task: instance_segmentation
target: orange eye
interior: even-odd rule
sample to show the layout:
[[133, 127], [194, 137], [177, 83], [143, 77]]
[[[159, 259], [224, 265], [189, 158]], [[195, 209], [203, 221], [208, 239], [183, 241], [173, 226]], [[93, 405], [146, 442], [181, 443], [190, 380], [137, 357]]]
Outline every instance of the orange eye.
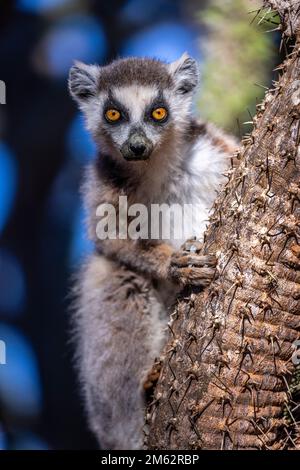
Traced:
[[117, 121], [121, 118], [121, 114], [118, 110], [114, 109], [108, 109], [105, 114], [106, 119], [110, 122], [115, 122]]
[[158, 108], [157, 108], [152, 111], [152, 116], [156, 121], [160, 121], [164, 120], [167, 116], [167, 114], [168, 114], [166, 109], [162, 107]]

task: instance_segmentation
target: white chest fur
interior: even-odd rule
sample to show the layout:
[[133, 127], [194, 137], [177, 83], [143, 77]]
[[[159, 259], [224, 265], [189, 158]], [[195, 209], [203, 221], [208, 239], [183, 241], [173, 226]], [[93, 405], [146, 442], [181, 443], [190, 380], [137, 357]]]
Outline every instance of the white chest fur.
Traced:
[[[228, 165], [228, 159], [224, 153], [214, 146], [207, 137], [201, 137], [194, 145], [187, 150], [187, 152], [181, 160], [181, 164], [179, 168], [173, 170], [173, 174], [169, 179], [169, 183], [165, 191], [165, 201], [170, 207], [177, 204], [181, 206], [183, 211], [183, 229], [182, 237], [177, 237], [173, 235], [181, 232], [174, 227], [169, 241], [175, 248], [179, 248], [185, 240], [193, 237], [202, 240], [203, 236], [208, 220], [209, 212], [216, 196], [216, 192], [219, 188], [224, 178], [223, 174]], [[169, 221], [162, 220], [162, 226]], [[180, 222], [180, 217], [176, 223]]]

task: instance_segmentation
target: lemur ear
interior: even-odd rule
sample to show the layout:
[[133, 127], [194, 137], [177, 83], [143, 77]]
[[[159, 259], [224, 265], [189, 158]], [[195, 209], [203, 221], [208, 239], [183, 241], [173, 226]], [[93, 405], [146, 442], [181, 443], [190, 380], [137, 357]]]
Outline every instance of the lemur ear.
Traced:
[[178, 60], [169, 64], [169, 71], [173, 77], [175, 82], [176, 90], [179, 94], [185, 94], [193, 91], [198, 84], [199, 80], [199, 70], [197, 62], [186, 53], [184, 53]]
[[80, 103], [84, 101], [88, 98], [95, 95], [97, 91], [97, 85], [100, 72], [100, 67], [93, 65], [87, 65], [83, 63], [76, 61], [74, 66], [70, 70], [68, 84], [70, 93], [75, 100]]

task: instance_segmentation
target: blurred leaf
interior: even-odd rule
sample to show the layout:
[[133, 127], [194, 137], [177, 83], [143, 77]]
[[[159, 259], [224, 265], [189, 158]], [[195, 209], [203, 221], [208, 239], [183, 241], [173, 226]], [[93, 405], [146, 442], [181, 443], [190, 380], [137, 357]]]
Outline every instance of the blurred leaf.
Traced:
[[210, 0], [208, 6], [199, 15], [200, 21], [208, 30], [208, 40], [202, 47], [206, 58], [202, 72], [202, 87], [199, 102], [200, 111], [203, 117], [232, 132], [238, 133], [237, 119], [239, 120], [243, 132], [248, 130], [242, 123], [249, 120], [249, 112], [255, 115], [256, 100], [260, 101], [264, 93], [263, 89], [254, 84], [258, 83], [264, 85], [269, 84], [271, 79], [270, 74], [274, 58], [274, 49], [273, 36], [265, 32], [276, 27], [277, 19], [273, 13], [262, 12], [254, 19], [256, 14], [253, 10], [260, 5], [258, 1], [240, 0], [225, 0], [221, 2], [217, 0]]

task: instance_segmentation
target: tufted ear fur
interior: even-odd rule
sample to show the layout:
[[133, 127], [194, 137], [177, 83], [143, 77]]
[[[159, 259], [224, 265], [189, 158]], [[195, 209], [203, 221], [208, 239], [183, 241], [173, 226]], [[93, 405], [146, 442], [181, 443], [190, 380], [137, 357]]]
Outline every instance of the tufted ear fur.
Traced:
[[173, 78], [175, 83], [176, 91], [179, 94], [184, 94], [192, 92], [198, 84], [199, 80], [199, 71], [197, 62], [186, 53], [184, 53], [179, 59], [169, 65], [169, 71]]
[[87, 65], [83, 63], [79, 62], [75, 62], [74, 66], [70, 70], [68, 83], [69, 89], [71, 95], [77, 102], [81, 103], [90, 97], [96, 95], [97, 90], [97, 86], [100, 73], [100, 67], [93, 65]]

